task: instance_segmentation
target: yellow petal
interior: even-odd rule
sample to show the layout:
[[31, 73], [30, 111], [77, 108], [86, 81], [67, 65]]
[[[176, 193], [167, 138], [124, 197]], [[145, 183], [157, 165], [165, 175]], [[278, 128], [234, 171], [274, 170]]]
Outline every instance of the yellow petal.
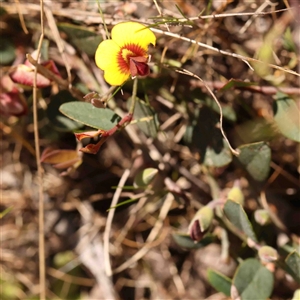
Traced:
[[96, 51], [95, 56], [95, 60], [96, 64], [100, 69], [105, 70], [111, 67], [115, 67], [116, 64], [117, 66], [117, 57], [118, 53], [120, 50], [120, 48], [114, 41], [110, 40], [105, 40], [100, 43]]
[[117, 57], [119, 50], [120, 52], [120, 47], [112, 40], [106, 40], [101, 42], [98, 47], [95, 54], [95, 60], [98, 67], [104, 71], [104, 80], [111, 85], [122, 85], [129, 77], [131, 73], [125, 73], [121, 72], [118, 64]]
[[123, 84], [123, 83], [129, 79], [130, 75], [131, 74], [125, 74], [119, 71], [112, 71], [111, 69], [109, 70], [105, 70], [104, 73], [104, 78], [108, 84], [115, 86], [119, 86]]
[[141, 24], [136, 22], [124, 22], [118, 24], [114, 26], [111, 33], [112, 39], [116, 43], [121, 47], [127, 44], [137, 44], [141, 46], [147, 52], [149, 44], [155, 45], [156, 41], [156, 37], [152, 31], [148, 28]]

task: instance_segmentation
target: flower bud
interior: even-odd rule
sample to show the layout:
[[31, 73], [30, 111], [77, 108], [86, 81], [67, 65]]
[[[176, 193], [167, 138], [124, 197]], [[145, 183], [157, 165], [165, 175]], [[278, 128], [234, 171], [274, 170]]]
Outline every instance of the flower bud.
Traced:
[[244, 196], [240, 187], [239, 181], [236, 181], [233, 186], [228, 193], [227, 198], [229, 200], [231, 200], [243, 206], [244, 204]]
[[213, 218], [213, 210], [212, 208], [208, 206], [204, 206], [196, 213], [189, 226], [189, 227], [188, 231], [190, 236], [195, 242], [199, 242], [207, 232], [212, 222]]
[[258, 250], [258, 254], [260, 259], [263, 263], [267, 263], [276, 261], [278, 258], [278, 254], [277, 250], [269, 246], [263, 246]]
[[259, 209], [255, 211], [254, 214], [255, 221], [262, 226], [269, 224], [271, 221], [271, 219], [268, 211], [264, 209]]

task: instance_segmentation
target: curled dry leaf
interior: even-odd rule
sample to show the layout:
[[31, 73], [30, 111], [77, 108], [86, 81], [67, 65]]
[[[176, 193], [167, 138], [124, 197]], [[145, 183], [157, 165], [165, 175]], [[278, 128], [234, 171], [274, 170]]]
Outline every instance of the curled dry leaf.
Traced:
[[55, 168], [59, 169], [76, 168], [81, 164], [82, 160], [81, 153], [75, 150], [66, 150], [54, 149], [49, 147], [44, 150], [41, 156], [41, 162], [52, 164]]

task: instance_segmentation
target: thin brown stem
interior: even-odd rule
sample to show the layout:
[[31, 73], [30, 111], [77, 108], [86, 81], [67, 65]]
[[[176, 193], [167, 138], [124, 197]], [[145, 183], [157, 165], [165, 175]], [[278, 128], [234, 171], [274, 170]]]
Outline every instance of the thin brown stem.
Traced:
[[[42, 168], [40, 158], [39, 132], [38, 129], [38, 120], [37, 97], [37, 75], [38, 71], [36, 67], [34, 72], [33, 95], [33, 112], [34, 132], [34, 136], [36, 157], [37, 171], [38, 181], [39, 203], [39, 251], [39, 272], [40, 294], [40, 300], [46, 300], [46, 283], [45, 260], [45, 248], [44, 225], [44, 200], [43, 187]], [[41, 10], [40, 14], [41, 26], [41, 33], [38, 46], [37, 53], [37, 57], [41, 56], [40, 55], [42, 44], [44, 37], [44, 4], [43, 0], [40, 0], [40, 6]]]

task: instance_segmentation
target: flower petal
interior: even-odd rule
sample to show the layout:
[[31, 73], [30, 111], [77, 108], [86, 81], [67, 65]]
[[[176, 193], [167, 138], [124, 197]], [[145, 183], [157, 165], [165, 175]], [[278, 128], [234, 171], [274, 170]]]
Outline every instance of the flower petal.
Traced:
[[104, 71], [104, 78], [109, 84], [114, 85], [121, 85], [128, 79], [130, 75], [129, 70], [127, 73], [121, 72], [117, 59], [120, 48], [113, 40], [106, 40], [101, 42], [98, 47], [95, 54], [95, 60], [98, 67]]
[[112, 39], [114, 41], [121, 47], [125, 45], [131, 44], [135, 44], [140, 45], [147, 52], [149, 44], [155, 45], [156, 41], [156, 37], [152, 31], [148, 28], [141, 24], [136, 22], [124, 22], [118, 24], [114, 26], [111, 33]]

